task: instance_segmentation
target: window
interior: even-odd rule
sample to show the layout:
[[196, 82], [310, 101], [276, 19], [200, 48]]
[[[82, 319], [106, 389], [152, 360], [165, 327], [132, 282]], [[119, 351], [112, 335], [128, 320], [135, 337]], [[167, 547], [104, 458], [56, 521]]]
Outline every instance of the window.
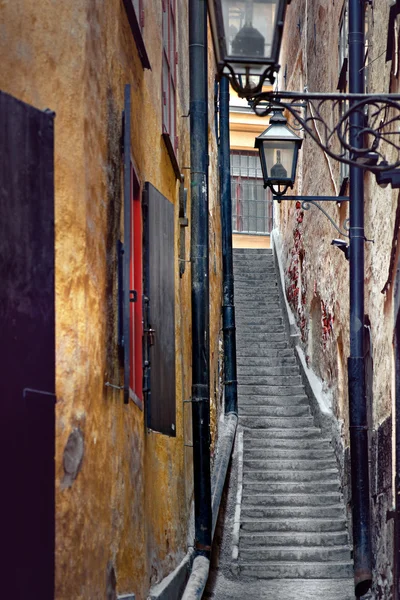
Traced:
[[170, 144], [175, 155], [177, 154], [178, 145], [178, 141], [176, 125], [176, 70], [177, 58], [176, 45], [175, 0], [163, 0], [163, 17], [162, 21], [163, 29], [163, 46], [162, 69], [162, 91], [163, 131], [164, 137], [168, 135]]
[[143, 37], [144, 21], [144, 0], [123, 0], [129, 23], [136, 45], [143, 68], [147, 68], [150, 69], [151, 67], [146, 50]]
[[263, 180], [260, 161], [258, 153], [254, 152], [231, 151], [231, 181], [233, 233], [256, 234], [269, 234], [272, 228], [272, 196], [270, 190], [265, 190]]
[[392, 69], [392, 73], [396, 78], [398, 74], [398, 47], [399, 29], [398, 16], [400, 13], [400, 0], [396, 0], [391, 3], [389, 14], [388, 34], [387, 41], [386, 57], [386, 61], [389, 61], [393, 59]]

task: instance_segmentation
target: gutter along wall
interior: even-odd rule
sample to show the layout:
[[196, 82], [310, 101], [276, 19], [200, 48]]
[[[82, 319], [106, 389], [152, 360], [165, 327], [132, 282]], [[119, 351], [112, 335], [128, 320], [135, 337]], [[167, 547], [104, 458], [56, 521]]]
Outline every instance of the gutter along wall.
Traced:
[[[378, 188], [374, 175], [364, 174], [365, 235], [375, 243], [365, 243], [365, 352], [368, 413], [373, 560], [373, 590], [375, 597], [390, 598], [393, 591], [393, 515], [387, 513], [394, 503], [394, 441], [393, 437], [395, 392], [394, 387], [395, 373], [393, 356], [394, 302], [396, 283], [396, 257], [391, 267], [391, 257], [398, 256], [395, 247], [398, 233], [395, 229], [396, 210], [398, 205], [398, 190]], [[331, 397], [332, 409], [342, 431], [342, 448], [338, 445], [338, 458], [343, 467], [343, 489], [351, 518], [351, 506], [347, 372], [346, 360], [349, 355], [349, 266], [343, 254], [330, 245], [332, 239], [339, 236], [326, 218], [313, 206], [307, 213], [290, 202], [282, 202], [280, 206], [275, 205], [275, 219], [282, 236], [282, 260], [285, 272], [286, 296], [297, 320], [307, 364], [320, 379], [327, 395]], [[339, 75], [339, 24], [343, 3], [302, 0], [288, 7], [281, 58], [282, 73], [279, 88], [294, 91], [324, 92], [337, 90]], [[373, 9], [365, 2], [368, 54], [365, 71], [367, 92], [398, 92], [398, 79], [393, 75], [398, 57], [386, 62], [386, 48], [389, 36], [389, 3], [374, 3]], [[299, 158], [297, 186], [293, 193], [307, 195], [338, 195], [341, 183], [338, 163], [326, 157], [313, 141], [306, 137]], [[324, 207], [339, 226], [348, 216], [348, 206], [326, 203]], [[381, 294], [390, 273], [393, 283]], [[333, 118], [328, 112], [324, 116], [330, 124]]]
[[[118, 0], [54, 3], [43, 0], [34, 4], [21, 0], [2, 6], [2, 17], [0, 89], [41, 109], [55, 110], [56, 316], [56, 600], [114, 598], [115, 594], [134, 593], [137, 600], [146, 598], [150, 588], [173, 571], [187, 552], [188, 525], [193, 491], [190, 441], [190, 419], [183, 403], [191, 394], [190, 263], [179, 279], [179, 244], [178, 201], [179, 185], [162, 136], [162, 3], [155, 0], [143, 1], [144, 19], [143, 38], [152, 70], [143, 68], [122, 1]], [[125, 84], [131, 84], [131, 159], [141, 190], [148, 181], [174, 206], [175, 260], [176, 438], [146, 431], [144, 413], [132, 402], [124, 406], [122, 392], [104, 385], [107, 381], [119, 386], [124, 379], [117, 344], [117, 239], [123, 239], [123, 190], [121, 142]], [[218, 364], [219, 348], [221, 277], [220, 225], [215, 168], [210, 170], [210, 285], [211, 393], [214, 406], [219, 402]], [[190, 164], [188, 110], [188, 60], [187, 2], [177, 2], [177, 134], [179, 138], [178, 160], [189, 192], [187, 213], [190, 218], [190, 183], [187, 168]], [[72, 477], [65, 472], [69, 457], [76, 467]], [[186, 261], [189, 257], [189, 234], [186, 230]], [[211, 149], [215, 153], [214, 133], [210, 130]], [[208, 102], [213, 111], [212, 86]], [[214, 432], [218, 418], [213, 417]]]

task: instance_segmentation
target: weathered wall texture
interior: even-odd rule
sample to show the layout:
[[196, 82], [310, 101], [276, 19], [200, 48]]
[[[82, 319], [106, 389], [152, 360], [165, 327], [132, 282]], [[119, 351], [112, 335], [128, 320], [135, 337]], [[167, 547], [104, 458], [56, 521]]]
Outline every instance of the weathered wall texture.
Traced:
[[[333, 413], [341, 422], [345, 459], [344, 486], [349, 484], [347, 361], [349, 353], [349, 269], [343, 253], [330, 245], [332, 239], [339, 236], [325, 216], [312, 206], [307, 213], [298, 205], [283, 202], [276, 214], [276, 223], [282, 233], [287, 297], [296, 315], [307, 357], [310, 365], [331, 393]], [[389, 274], [398, 194], [388, 188], [383, 190], [376, 185], [375, 176], [365, 175], [365, 230], [367, 238], [374, 239], [374, 243], [365, 243], [365, 309], [370, 351], [367, 359], [371, 465], [371, 496], [374, 563], [374, 593], [376, 598], [391, 598], [393, 555], [393, 521], [386, 522], [386, 510], [393, 505], [393, 479], [392, 456], [394, 452], [392, 431], [394, 395], [393, 339], [394, 319], [392, 285], [385, 294], [381, 293]], [[280, 90], [302, 91], [307, 86], [309, 92], [336, 92], [339, 76], [339, 58], [338, 54], [339, 24], [343, 3], [326, 0], [298, 0], [288, 8], [281, 58]], [[367, 83], [369, 92], [398, 92], [398, 79], [390, 76], [392, 63], [385, 60], [389, 15], [389, 2], [376, 2], [368, 4], [366, 16], [368, 52]], [[296, 193], [307, 195], [338, 195], [340, 188], [339, 166], [322, 152], [313, 141], [306, 137], [300, 153]], [[323, 205], [338, 226], [348, 217], [348, 206], [330, 203]], [[351, 490], [344, 489], [349, 503]], [[329, 123], [334, 116], [326, 114]]]
[[[187, 525], [192, 499], [191, 449], [184, 446], [190, 436], [190, 416], [187, 410], [184, 436], [184, 403], [191, 395], [190, 264], [180, 280], [178, 262], [178, 184], [162, 137], [161, 63], [162, 55], [162, 3], [156, 0], [145, 0], [144, 39], [152, 70], [143, 70], [121, 0], [74, 0], [64, 3], [44, 0], [34, 3], [24, 0], [1, 2], [0, 51], [3, 57], [0, 78], [1, 89], [40, 109], [49, 108], [56, 112], [55, 129], [57, 416], [56, 486], [57, 502], [56, 600], [115, 598], [115, 594], [134, 592], [139, 600], [145, 598], [150, 586], [167, 575], [187, 551]], [[122, 236], [122, 169], [120, 145], [124, 87], [129, 82], [132, 87], [132, 158], [141, 186], [148, 180], [175, 205], [176, 222], [176, 439], [146, 431], [143, 414], [132, 402], [125, 407], [121, 392], [104, 387], [107, 380], [118, 385], [122, 378], [116, 344], [116, 240]], [[216, 179], [216, 169], [210, 171], [211, 311], [211, 351], [212, 397], [217, 389], [220, 294], [220, 226]], [[177, 41], [180, 60], [177, 75], [177, 120], [180, 167], [189, 167], [189, 120], [183, 117], [189, 109], [187, 2], [178, 2]], [[211, 163], [215, 162], [215, 139], [211, 129]], [[185, 170], [185, 186], [190, 189], [189, 171]], [[187, 231], [185, 256], [189, 258], [189, 235]], [[210, 86], [210, 104], [213, 108], [213, 85]], [[210, 60], [210, 84], [213, 80], [213, 65]]]

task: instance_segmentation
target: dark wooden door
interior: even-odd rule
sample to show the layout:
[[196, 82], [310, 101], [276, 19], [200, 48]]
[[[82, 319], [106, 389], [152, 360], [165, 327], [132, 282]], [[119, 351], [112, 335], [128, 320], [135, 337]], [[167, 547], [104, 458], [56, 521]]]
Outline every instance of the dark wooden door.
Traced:
[[54, 214], [53, 113], [39, 111], [0, 91], [0, 323], [1, 327], [0, 344], [1, 367], [0, 388], [0, 448], [2, 457], [0, 506], [1, 532], [1, 572], [0, 597], [18, 600], [51, 600], [54, 596], [54, 532], [55, 528], [54, 481], [55, 428], [54, 423], [55, 389], [54, 233]]
[[144, 341], [146, 420], [149, 428], [171, 436], [176, 436], [175, 360], [175, 271], [174, 248], [174, 205], [155, 188], [150, 183], [146, 183], [143, 198], [144, 240]]

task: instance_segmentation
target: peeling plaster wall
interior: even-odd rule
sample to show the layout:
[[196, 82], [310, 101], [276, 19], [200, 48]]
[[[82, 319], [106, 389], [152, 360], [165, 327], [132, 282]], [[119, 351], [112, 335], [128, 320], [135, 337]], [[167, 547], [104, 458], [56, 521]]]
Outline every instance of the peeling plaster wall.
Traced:
[[[173, 570], [187, 551], [187, 530], [192, 498], [192, 452], [183, 444], [190, 442], [190, 411], [184, 410], [183, 401], [191, 396], [190, 264], [180, 280], [178, 264], [178, 185], [162, 136], [161, 68], [162, 48], [162, 3], [156, 0], [145, 0], [144, 39], [152, 70], [143, 70], [121, 0], [73, 0], [69, 2], [8, 0], [1, 2], [0, 51], [3, 58], [0, 76], [0, 88], [35, 107], [55, 110], [56, 313], [57, 438], [56, 443], [56, 600], [115, 598], [115, 594], [133, 592], [139, 600], [146, 598], [149, 588]], [[132, 85], [132, 158], [141, 186], [148, 180], [175, 205], [176, 243], [176, 439], [145, 431], [144, 414], [133, 403], [124, 406], [121, 392], [104, 387], [106, 380], [116, 384], [123, 380], [117, 354], [116, 271], [116, 241], [123, 234], [122, 167], [120, 146], [124, 87], [127, 82]], [[221, 280], [220, 220], [217, 199], [217, 173], [215, 165], [210, 171], [211, 395], [214, 403], [215, 378], [218, 374]], [[189, 109], [188, 24], [187, 2], [178, 2], [177, 41], [180, 61], [177, 70], [177, 120], [180, 167], [190, 166], [189, 119], [183, 117]], [[214, 63], [209, 59], [211, 164], [216, 164], [216, 145], [212, 126]], [[189, 259], [190, 232], [186, 236], [186, 255]], [[190, 190], [188, 170], [184, 170], [186, 187]]]
[[[348, 419], [347, 360], [349, 353], [349, 297], [348, 264], [343, 254], [330, 245], [331, 240], [339, 236], [325, 216], [313, 207], [304, 212], [298, 204], [282, 202], [276, 213], [276, 223], [283, 236], [283, 262], [286, 267], [286, 291], [289, 302], [296, 316], [309, 365], [332, 393], [334, 414], [342, 424], [344, 453], [343, 485], [346, 500], [351, 503]], [[380, 293], [389, 276], [394, 228], [398, 194], [389, 187], [383, 190], [376, 185], [374, 176], [365, 174], [365, 234], [375, 242], [365, 244], [365, 311], [370, 323], [373, 369], [370, 443], [371, 461], [371, 496], [374, 563], [374, 579], [373, 590], [376, 598], [391, 599], [393, 551], [393, 521], [386, 522], [386, 510], [393, 505], [393, 459], [394, 387], [393, 344], [394, 317], [393, 312], [393, 284], [385, 294]], [[310, 92], [336, 91], [339, 75], [338, 54], [339, 22], [343, 3], [326, 0], [299, 0], [288, 7], [281, 58], [280, 88], [301, 92], [306, 85]], [[389, 2], [374, 2], [367, 5], [368, 47], [367, 92], [399, 92], [398, 78], [391, 77], [392, 62], [385, 62], [389, 15]], [[339, 164], [324, 155], [315, 142], [306, 137], [300, 155], [297, 188], [293, 193], [308, 195], [337, 195], [340, 189]], [[348, 206], [324, 203], [324, 208], [339, 226], [348, 216]], [[329, 124], [333, 117], [327, 112], [325, 116]], [[282, 75], [287, 64], [286, 84]]]

